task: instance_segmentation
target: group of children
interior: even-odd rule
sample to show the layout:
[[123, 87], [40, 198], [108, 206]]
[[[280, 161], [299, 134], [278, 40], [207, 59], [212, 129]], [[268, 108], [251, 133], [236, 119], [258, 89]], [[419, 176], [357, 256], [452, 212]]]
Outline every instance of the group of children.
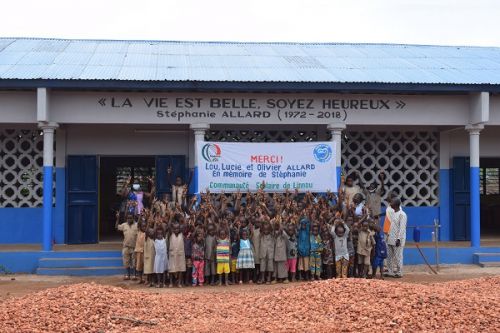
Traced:
[[[301, 280], [375, 276], [378, 269], [383, 279], [383, 264], [387, 254], [387, 248], [379, 220], [380, 209], [374, 212], [368, 201], [365, 206], [362, 191], [352, 192], [352, 178], [341, 185], [338, 195], [329, 192], [324, 195], [294, 192], [268, 193], [263, 190], [264, 186], [256, 192], [225, 194], [212, 194], [207, 191], [199, 196], [187, 197], [187, 191], [182, 191], [182, 201], [170, 201], [168, 195], [164, 195], [161, 200], [153, 199], [147, 207], [135, 215], [136, 209], [126, 209], [124, 214], [116, 213], [116, 227], [124, 233], [123, 260], [127, 270], [126, 279], [139, 279], [140, 283], [161, 287], [167, 284], [171, 287], [194, 286], [246, 283], [286, 283]], [[132, 199], [127, 202], [128, 206], [133, 207], [138, 204]], [[368, 194], [375, 195], [371, 189]]]

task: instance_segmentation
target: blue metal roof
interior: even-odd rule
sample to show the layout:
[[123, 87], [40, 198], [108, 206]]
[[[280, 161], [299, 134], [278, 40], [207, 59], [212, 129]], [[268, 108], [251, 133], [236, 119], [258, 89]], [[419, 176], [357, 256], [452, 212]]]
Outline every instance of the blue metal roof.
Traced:
[[0, 38], [0, 80], [67, 80], [138, 81], [247, 82], [350, 83], [431, 84], [462, 85], [500, 85], [500, 48], [488, 47], [436, 46], [388, 44], [334, 44], [209, 42], [137, 41], [85, 40], [14, 38]]

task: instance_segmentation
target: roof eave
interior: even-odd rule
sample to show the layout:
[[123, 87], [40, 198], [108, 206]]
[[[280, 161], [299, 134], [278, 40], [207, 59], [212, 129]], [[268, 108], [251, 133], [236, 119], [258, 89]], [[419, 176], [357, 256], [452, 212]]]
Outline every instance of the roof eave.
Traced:
[[355, 92], [378, 93], [466, 93], [483, 91], [495, 93], [500, 93], [500, 85], [484, 84], [446, 84], [424, 83], [386, 83], [364, 82], [360, 83], [336, 82], [247, 82], [221, 81], [137, 81], [115, 80], [57, 80], [35, 79], [0, 79], [0, 89], [34, 89], [41, 87], [56, 89], [77, 90], [157, 90], [180, 91], [236, 91], [241, 92], [245, 91], [266, 92], [274, 91], [313, 92]]

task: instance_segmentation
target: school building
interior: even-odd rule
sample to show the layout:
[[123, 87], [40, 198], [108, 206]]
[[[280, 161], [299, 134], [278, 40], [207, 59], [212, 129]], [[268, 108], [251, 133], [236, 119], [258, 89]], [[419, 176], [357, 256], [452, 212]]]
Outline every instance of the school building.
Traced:
[[[63, 259], [97, 257], [119, 257], [120, 236], [114, 229], [114, 212], [119, 203], [118, 192], [128, 176], [156, 176], [158, 193], [170, 192], [165, 171], [172, 164], [175, 174], [187, 179], [191, 169], [195, 175], [190, 191], [197, 192], [195, 145], [196, 141], [261, 142], [291, 142], [335, 140], [338, 152], [337, 173], [358, 171], [366, 184], [376, 181], [381, 170], [386, 172], [386, 191], [394, 190], [399, 193], [411, 227], [422, 226], [422, 241], [431, 241], [433, 228], [425, 228], [438, 222], [440, 228], [437, 236], [442, 244], [439, 255], [441, 263], [471, 263], [475, 261], [499, 261], [500, 245], [500, 48], [373, 44], [334, 44], [133, 41], [0, 38], [0, 266], [7, 270], [53, 274], [77, 271], [78, 264], [59, 265]], [[424, 262], [414, 247], [405, 248], [405, 264]], [[432, 263], [434, 256], [432, 247], [423, 246]], [[408, 228], [408, 239], [412, 240], [412, 228]], [[102, 265], [120, 266], [116, 261]]]

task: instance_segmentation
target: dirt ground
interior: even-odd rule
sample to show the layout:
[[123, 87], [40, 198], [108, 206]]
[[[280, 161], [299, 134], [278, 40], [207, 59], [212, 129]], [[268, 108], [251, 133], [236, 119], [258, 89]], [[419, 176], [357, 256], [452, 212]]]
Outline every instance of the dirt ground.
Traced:
[[[0, 275], [0, 301], [6, 300], [7, 298], [20, 296], [46, 289], [64, 285], [85, 282], [95, 282], [101, 284], [119, 287], [126, 289], [142, 290], [154, 293], [207, 292], [216, 293], [229, 291], [264, 291], [268, 289], [286, 288], [292, 284], [285, 285], [283, 284], [267, 285], [238, 285], [227, 287], [213, 287], [207, 286], [195, 288], [165, 288], [161, 289], [144, 287], [144, 285], [139, 285], [133, 281], [123, 281], [122, 276], [88, 277], [52, 276], [46, 276], [23, 274], [15, 274], [11, 275]], [[387, 281], [393, 281], [394, 283], [403, 282], [422, 284], [436, 283], [457, 280], [469, 279], [488, 276], [500, 275], [500, 267], [483, 268], [473, 265], [447, 265], [441, 267], [438, 275], [432, 274], [426, 266], [409, 266], [405, 267], [405, 276], [400, 279], [396, 279], [386, 278]]]

